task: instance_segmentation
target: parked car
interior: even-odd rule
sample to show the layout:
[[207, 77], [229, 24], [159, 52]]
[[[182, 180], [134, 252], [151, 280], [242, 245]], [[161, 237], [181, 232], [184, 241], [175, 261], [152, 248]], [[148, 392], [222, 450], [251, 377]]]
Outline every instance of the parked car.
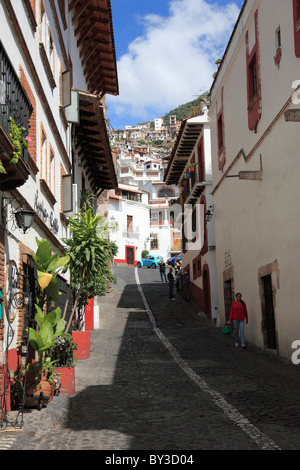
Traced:
[[166, 264], [170, 266], [174, 266], [175, 260], [181, 260], [181, 254], [179, 255], [174, 257], [168, 258]]
[[153, 255], [149, 254], [139, 261], [137, 262], [136, 266], [139, 268], [146, 266], [147, 268], [151, 268], [154, 269], [159, 266], [159, 262], [164, 259], [163, 258], [163, 257], [159, 255]]

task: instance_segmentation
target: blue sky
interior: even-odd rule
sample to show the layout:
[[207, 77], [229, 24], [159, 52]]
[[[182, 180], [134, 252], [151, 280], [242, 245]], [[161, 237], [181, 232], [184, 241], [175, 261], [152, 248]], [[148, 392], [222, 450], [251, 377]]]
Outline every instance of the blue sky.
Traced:
[[216, 69], [215, 61], [222, 56], [244, 0], [111, 0], [119, 85], [119, 96], [106, 95], [107, 117], [114, 129], [122, 129], [126, 125], [133, 125], [162, 116], [179, 105], [194, 99], [204, 91], [209, 90], [212, 80], [212, 76]]

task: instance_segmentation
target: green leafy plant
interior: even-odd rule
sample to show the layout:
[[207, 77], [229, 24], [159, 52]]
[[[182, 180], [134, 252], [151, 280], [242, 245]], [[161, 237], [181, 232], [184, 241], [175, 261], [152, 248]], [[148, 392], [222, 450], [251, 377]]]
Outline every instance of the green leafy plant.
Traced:
[[48, 240], [44, 239], [36, 240], [38, 247], [36, 254], [31, 253], [37, 268], [38, 282], [41, 289], [41, 297], [39, 300], [43, 307], [47, 294], [53, 301], [57, 300], [59, 293], [56, 277], [60, 269], [62, 269], [66, 267], [69, 261], [69, 256], [62, 256], [57, 252], [53, 255], [51, 246]]
[[[10, 138], [14, 148], [13, 152], [13, 156], [10, 161], [10, 164], [16, 164], [22, 154], [22, 150], [23, 148], [27, 148], [28, 144], [27, 143], [27, 139], [23, 135], [26, 130], [26, 128], [22, 126], [18, 126], [15, 121], [12, 117], [9, 118], [10, 128]], [[3, 165], [1, 159], [0, 161], [0, 173], [6, 173], [6, 171]]]
[[67, 333], [62, 333], [56, 340], [54, 346], [52, 346], [48, 352], [51, 359], [55, 362], [57, 367], [70, 367], [74, 366], [74, 362], [73, 355], [74, 351], [77, 350], [77, 345], [74, 340], [71, 334]]
[[30, 327], [28, 329], [28, 339], [29, 343], [33, 349], [37, 352], [38, 356], [38, 361], [40, 365], [40, 368], [42, 368], [43, 360], [44, 353], [50, 348], [55, 345], [55, 339], [60, 336], [63, 332], [65, 327], [65, 321], [61, 317], [61, 309], [58, 307], [54, 310], [50, 312], [45, 315], [40, 307], [36, 304], [36, 311], [35, 320], [37, 324], [37, 330]]
[[95, 296], [104, 294], [107, 283], [115, 280], [110, 268], [110, 262], [117, 251], [117, 247], [106, 238], [100, 238], [98, 235], [98, 226], [103, 217], [96, 215], [90, 204], [85, 204], [81, 211], [73, 218], [69, 218], [69, 228], [71, 232], [71, 238], [62, 240], [66, 246], [66, 252], [70, 259], [68, 266], [71, 273], [72, 285], [76, 292], [75, 299], [71, 315], [66, 330], [67, 333], [75, 313], [77, 306], [81, 306], [87, 304], [87, 299]]

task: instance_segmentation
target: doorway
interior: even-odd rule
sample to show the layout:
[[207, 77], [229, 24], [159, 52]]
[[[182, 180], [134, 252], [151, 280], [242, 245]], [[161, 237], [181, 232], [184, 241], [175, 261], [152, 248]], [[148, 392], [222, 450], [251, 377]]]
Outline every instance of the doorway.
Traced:
[[261, 277], [263, 290], [262, 315], [262, 331], [263, 331], [265, 347], [269, 349], [277, 349], [276, 329], [273, 295], [272, 281], [271, 274]]
[[207, 317], [211, 319], [211, 312], [210, 285], [208, 267], [204, 267], [203, 270], [203, 291], [204, 309], [204, 313], [205, 313]]
[[128, 247], [127, 245], [126, 250], [126, 263], [129, 265], [134, 265], [134, 248], [132, 247]]
[[228, 279], [224, 281], [224, 295], [225, 315], [225, 319], [226, 323], [229, 319], [231, 306], [233, 299], [234, 301], [233, 294], [233, 279]]

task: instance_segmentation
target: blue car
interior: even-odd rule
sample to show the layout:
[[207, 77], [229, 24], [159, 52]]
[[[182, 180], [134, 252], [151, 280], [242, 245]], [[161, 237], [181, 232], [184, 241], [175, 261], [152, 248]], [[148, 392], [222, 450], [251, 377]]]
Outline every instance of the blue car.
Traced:
[[181, 255], [178, 255], [180, 256], [169, 258], [166, 263], [166, 264], [170, 266], [174, 266], [175, 260], [178, 259], [176, 260], [181, 260]]
[[160, 261], [163, 260], [163, 257], [159, 255], [154, 255], [148, 254], [150, 255], [145, 256], [142, 260], [138, 261], [136, 265], [139, 268], [146, 266], [147, 268], [151, 268], [154, 269], [159, 266]]

